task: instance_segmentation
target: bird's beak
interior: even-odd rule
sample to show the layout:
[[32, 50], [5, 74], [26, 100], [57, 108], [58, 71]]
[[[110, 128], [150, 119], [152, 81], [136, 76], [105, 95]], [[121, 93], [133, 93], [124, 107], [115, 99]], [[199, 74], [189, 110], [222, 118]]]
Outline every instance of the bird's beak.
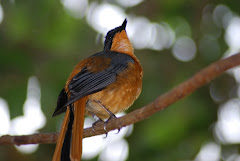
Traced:
[[127, 19], [125, 19], [121, 26], [122, 29], [125, 30], [127, 23]]

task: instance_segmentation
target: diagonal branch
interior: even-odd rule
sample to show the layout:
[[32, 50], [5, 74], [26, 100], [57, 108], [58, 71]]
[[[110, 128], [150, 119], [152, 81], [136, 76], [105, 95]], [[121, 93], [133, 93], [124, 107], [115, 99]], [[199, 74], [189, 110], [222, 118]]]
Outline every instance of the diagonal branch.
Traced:
[[[192, 92], [206, 84], [227, 70], [232, 68], [240, 64], [240, 53], [232, 56], [218, 61], [210, 65], [194, 75], [189, 79], [179, 85], [168, 92], [158, 97], [151, 103], [143, 107], [131, 112], [128, 114], [117, 119], [109, 121], [106, 127], [108, 131], [120, 128], [143, 120], [149, 117], [155, 113], [167, 107], [177, 101], [192, 93]], [[58, 133], [40, 133], [38, 134], [29, 135], [21, 136], [13, 136], [7, 135], [0, 137], [0, 145], [7, 144], [14, 144], [18, 145], [27, 144], [41, 144], [54, 143], [57, 141]], [[95, 132], [93, 132], [92, 128], [88, 128], [84, 129], [83, 136], [84, 138], [93, 136], [105, 133], [103, 128], [105, 123], [99, 122], [95, 127]]]

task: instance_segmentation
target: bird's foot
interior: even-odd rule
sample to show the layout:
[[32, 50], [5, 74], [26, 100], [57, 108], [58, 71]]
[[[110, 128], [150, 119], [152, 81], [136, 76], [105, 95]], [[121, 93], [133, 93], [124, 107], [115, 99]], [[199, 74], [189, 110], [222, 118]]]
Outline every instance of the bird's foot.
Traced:
[[[109, 116], [111, 117], [108, 119], [108, 120], [104, 122], [104, 130], [106, 133], [107, 135], [108, 131], [106, 127], [109, 121], [112, 120], [117, 119], [117, 117], [113, 114]], [[122, 125], [119, 129], [118, 127], [118, 132], [116, 133], [117, 135], [120, 131], [122, 127]]]
[[105, 125], [105, 122], [101, 119], [100, 118], [92, 124], [92, 129], [95, 134], [96, 132], [95, 127], [98, 123], [103, 122], [104, 122]]

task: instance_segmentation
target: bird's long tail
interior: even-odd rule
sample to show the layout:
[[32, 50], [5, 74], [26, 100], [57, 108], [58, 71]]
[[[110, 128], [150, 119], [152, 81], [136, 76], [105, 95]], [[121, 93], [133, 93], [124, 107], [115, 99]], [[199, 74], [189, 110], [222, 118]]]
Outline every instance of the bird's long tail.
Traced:
[[84, 97], [74, 103], [75, 109], [74, 113], [75, 115], [73, 116], [77, 119], [74, 119], [72, 133], [72, 141], [70, 155], [71, 161], [79, 161], [81, 160], [82, 152], [82, 146], [83, 132], [84, 118], [85, 112], [86, 98]]
[[69, 105], [67, 108], [66, 113], [64, 118], [59, 136], [52, 161], [79, 161], [81, 160], [82, 150], [83, 127], [84, 122], [84, 118], [86, 99], [84, 98], [79, 99], [81, 100], [76, 101], [73, 105]]

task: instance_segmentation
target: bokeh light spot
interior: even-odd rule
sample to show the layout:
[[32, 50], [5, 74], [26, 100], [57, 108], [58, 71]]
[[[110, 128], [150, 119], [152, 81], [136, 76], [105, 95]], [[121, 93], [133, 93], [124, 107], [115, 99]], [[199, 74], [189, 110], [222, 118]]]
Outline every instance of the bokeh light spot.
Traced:
[[73, 17], [78, 18], [82, 18], [85, 14], [88, 8], [88, 0], [61, 0], [61, 2], [65, 8]]
[[4, 14], [3, 9], [1, 5], [0, 3], [0, 25], [3, 20]]
[[147, 45], [148, 43], [148, 48], [150, 48], [156, 50], [161, 50], [169, 48], [173, 43], [175, 39], [175, 34], [173, 30], [171, 29], [169, 25], [165, 24], [161, 24], [153, 23], [151, 29], [152, 29], [151, 33], [152, 32], [150, 41], [146, 42]]
[[239, 17], [235, 17], [230, 20], [229, 25], [226, 30], [225, 39], [226, 42], [230, 48], [235, 48], [240, 49], [240, 19]]
[[219, 145], [213, 142], [210, 142], [206, 144], [201, 147], [200, 151], [197, 156], [195, 160], [196, 161], [219, 161], [220, 159], [221, 149]]
[[218, 139], [219, 140], [223, 143], [240, 143], [240, 100], [238, 99], [232, 99], [220, 106], [219, 112], [218, 115], [218, 120], [215, 127], [215, 132]]
[[220, 4], [216, 6], [213, 12], [213, 19], [215, 24], [219, 27], [224, 27], [225, 24], [224, 23], [223, 19], [226, 14], [230, 12], [231, 12], [229, 8], [225, 5], [221, 4]]
[[189, 37], [181, 37], [177, 39], [172, 49], [173, 54], [175, 57], [176, 58], [181, 61], [190, 61], [195, 57], [196, 53], [196, 46], [194, 41]]
[[100, 155], [100, 159], [98, 160], [103, 161], [123, 161], [127, 159], [128, 155], [128, 150], [129, 152], [128, 145], [128, 144], [126, 140], [122, 139], [117, 141], [116, 141], [113, 143], [109, 145], [104, 149]]
[[[23, 116], [19, 116], [13, 119], [11, 122], [10, 134], [15, 135], [26, 135], [31, 134], [37, 132], [37, 130], [45, 126], [46, 122], [46, 118], [41, 109], [40, 96], [41, 98], [40, 86], [38, 80], [35, 76], [33, 76], [29, 78], [27, 92], [27, 97], [25, 102], [23, 106]], [[24, 153], [31, 153], [37, 150], [38, 145], [25, 145], [19, 147], [15, 146], [18, 150]]]
[[109, 4], [105, 3], [99, 5], [95, 3], [91, 3], [89, 9], [87, 16], [87, 20], [90, 25], [97, 31], [103, 34], [104, 34], [111, 29], [115, 28], [116, 26], [120, 26], [123, 21], [126, 17], [126, 15], [123, 10], [123, 9], [114, 5]]
[[8, 134], [10, 126], [10, 116], [7, 102], [4, 99], [0, 98], [0, 135], [3, 135]]
[[166, 24], [150, 23], [149, 20], [143, 17], [139, 17], [131, 20], [131, 24], [129, 26], [128, 34], [130, 39], [131, 39], [133, 44], [136, 49], [140, 49], [149, 48], [155, 50], [160, 50], [168, 48], [172, 45], [175, 39], [175, 35], [174, 31], [170, 28], [170, 26]]
[[137, 5], [141, 3], [142, 2], [144, 1], [142, 0], [116, 0], [118, 3], [124, 7], [132, 7]]
[[31, 144], [27, 145], [15, 146], [15, 148], [18, 148], [16, 149], [22, 153], [28, 154], [33, 153], [38, 149], [39, 145], [38, 144], [32, 145]]
[[129, 35], [130, 38], [132, 38], [132, 42], [135, 48], [138, 49], [142, 49], [147, 47], [149, 41], [152, 41], [152, 30], [151, 25], [148, 19], [147, 19], [143, 17], [138, 17], [140, 18], [136, 18], [132, 21], [132, 25], [131, 30], [129, 30], [132, 34]]

